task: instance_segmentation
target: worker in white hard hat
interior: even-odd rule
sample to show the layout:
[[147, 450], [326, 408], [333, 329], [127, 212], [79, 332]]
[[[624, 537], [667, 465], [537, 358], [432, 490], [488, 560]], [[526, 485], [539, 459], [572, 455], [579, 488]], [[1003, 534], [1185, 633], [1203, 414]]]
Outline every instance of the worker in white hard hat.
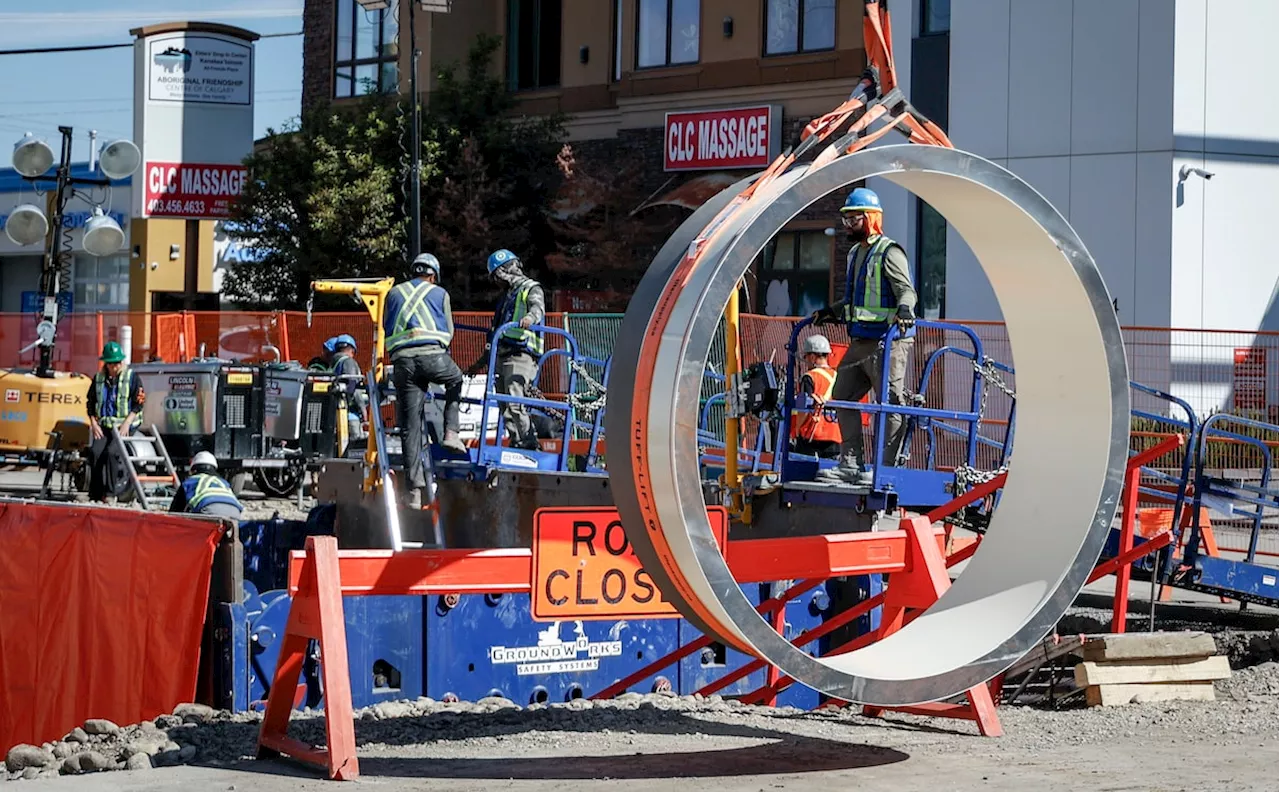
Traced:
[[218, 475], [217, 459], [209, 451], [200, 451], [192, 459], [189, 474], [182, 484], [171, 503], [169, 511], [209, 515], [239, 519], [244, 508], [235, 495], [229, 483]]
[[460, 438], [459, 423], [460, 405], [464, 374], [448, 352], [455, 332], [449, 293], [440, 285], [442, 265], [435, 255], [424, 253], [415, 258], [410, 267], [411, 279], [398, 284], [388, 293], [384, 316], [385, 346], [393, 366], [392, 376], [397, 396], [397, 425], [401, 428], [407, 486], [403, 503], [410, 508], [420, 509], [426, 484], [422, 458], [423, 441], [422, 414], [425, 393], [433, 384], [444, 386], [444, 436], [440, 446], [454, 454], [465, 455], [468, 451]]
[[808, 414], [793, 413], [791, 423], [792, 448], [796, 453], [832, 459], [838, 457], [841, 438], [839, 421], [833, 412], [824, 409], [826, 402], [831, 400], [837, 371], [829, 365], [829, 357], [832, 351], [829, 340], [822, 334], [813, 334], [806, 338], [802, 347], [803, 359], [807, 368], [800, 381], [800, 392], [808, 397]]

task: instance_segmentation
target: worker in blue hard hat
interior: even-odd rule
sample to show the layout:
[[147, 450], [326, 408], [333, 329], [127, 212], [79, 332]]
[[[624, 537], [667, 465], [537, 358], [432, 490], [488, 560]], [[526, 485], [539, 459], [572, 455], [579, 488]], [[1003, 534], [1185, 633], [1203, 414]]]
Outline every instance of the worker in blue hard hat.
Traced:
[[445, 387], [444, 436], [440, 446], [455, 454], [467, 454], [459, 433], [460, 402], [464, 375], [448, 351], [455, 331], [449, 294], [440, 284], [442, 266], [435, 255], [424, 253], [415, 258], [410, 267], [411, 279], [398, 284], [388, 293], [384, 314], [385, 347], [393, 367], [392, 378], [397, 394], [397, 425], [401, 427], [406, 480], [405, 505], [421, 509], [423, 491], [426, 485], [421, 452], [424, 447], [422, 414], [426, 391], [435, 384]]
[[[840, 363], [832, 393], [833, 400], [855, 402], [870, 392], [880, 393], [885, 338], [895, 324], [899, 334], [890, 344], [887, 396], [889, 404], [903, 404], [906, 367], [914, 343], [917, 296], [911, 281], [909, 261], [902, 246], [882, 233], [883, 212], [878, 194], [861, 186], [852, 191], [840, 209], [842, 224], [852, 244], [846, 263], [844, 299], [813, 314], [815, 323], [845, 323], [852, 343]], [[863, 486], [871, 484], [872, 476], [867, 469], [860, 411], [843, 408], [838, 411], [841, 434], [840, 464], [819, 474], [820, 481]], [[886, 414], [886, 436], [882, 439], [885, 464], [896, 467], [905, 461], [902, 447], [906, 428], [903, 414]]]
[[[495, 392], [518, 398], [527, 398], [538, 374], [538, 364], [543, 351], [542, 334], [530, 328], [543, 324], [546, 314], [544, 293], [540, 284], [525, 274], [520, 259], [508, 249], [501, 249], [492, 253], [486, 262], [489, 276], [505, 286], [505, 291], [495, 311], [492, 333], [496, 334], [499, 328], [510, 323], [516, 324], [489, 342], [497, 345]], [[528, 409], [521, 403], [505, 402], [502, 409], [507, 433], [512, 447], [535, 450], [540, 448]]]
[[338, 337], [334, 336], [325, 340], [322, 345], [322, 353], [312, 358], [308, 363], [309, 370], [324, 371], [330, 371], [336, 343]]
[[369, 403], [367, 392], [358, 384], [363, 373], [356, 358], [357, 346], [355, 339], [350, 334], [341, 334], [330, 340], [333, 342], [332, 372], [337, 375], [345, 393], [349, 394], [347, 401], [348, 441], [365, 439], [367, 435], [364, 429], [367, 421], [367, 407]]

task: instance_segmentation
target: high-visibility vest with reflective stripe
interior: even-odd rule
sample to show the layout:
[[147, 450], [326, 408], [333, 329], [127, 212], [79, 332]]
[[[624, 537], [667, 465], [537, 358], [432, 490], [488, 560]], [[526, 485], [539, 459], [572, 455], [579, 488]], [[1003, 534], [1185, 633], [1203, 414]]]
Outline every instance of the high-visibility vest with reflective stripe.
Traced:
[[[792, 437], [804, 439], [813, 442], [841, 442], [841, 436], [837, 418], [832, 411], [815, 409], [799, 421], [792, 419]], [[830, 401], [836, 377], [836, 371], [830, 367], [814, 367], [807, 374], [814, 384], [814, 396], [819, 398], [824, 402]]]
[[[527, 279], [507, 294], [502, 306], [499, 326], [511, 322], [519, 323], [528, 312], [528, 294], [538, 283], [531, 279]], [[501, 340], [506, 344], [517, 347], [535, 356], [540, 356], [543, 351], [543, 343], [539, 334], [529, 329], [514, 327], [504, 332]]]
[[238, 500], [230, 487], [224, 480], [217, 476], [206, 474], [196, 474], [187, 478], [182, 484], [187, 500], [186, 511], [190, 513], [198, 513], [211, 504], [226, 504], [242, 509], [242, 505]]
[[393, 355], [396, 351], [412, 347], [431, 345], [448, 346], [452, 338], [444, 305], [445, 291], [437, 285], [423, 281], [413, 280], [397, 284], [388, 295], [387, 306], [387, 315], [384, 321], [385, 344], [388, 355]]
[[104, 409], [109, 403], [107, 397], [108, 390], [107, 376], [104, 370], [100, 370], [95, 376], [96, 399], [99, 424], [105, 429], [123, 425], [125, 420], [129, 413], [129, 397], [131, 389], [133, 373], [129, 367], [123, 367], [116, 382], [114, 404], [114, 415], [110, 416], [104, 415]]
[[[862, 268], [855, 267], [858, 255], [864, 247], [861, 243], [850, 250], [847, 261], [844, 317], [845, 321], [857, 326], [855, 335], [862, 337], [881, 337], [887, 333], [891, 322], [897, 311], [897, 302], [885, 265], [888, 250], [897, 243], [881, 234], [872, 241]], [[915, 335], [913, 330], [903, 335]]]

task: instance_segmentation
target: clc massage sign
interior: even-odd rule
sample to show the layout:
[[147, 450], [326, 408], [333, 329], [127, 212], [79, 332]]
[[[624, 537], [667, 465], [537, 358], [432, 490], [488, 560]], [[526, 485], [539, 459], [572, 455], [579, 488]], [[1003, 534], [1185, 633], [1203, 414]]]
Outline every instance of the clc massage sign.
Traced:
[[763, 106], [706, 111], [667, 113], [664, 127], [664, 171], [752, 168], [765, 168], [778, 154], [780, 143], [781, 109], [776, 106]]

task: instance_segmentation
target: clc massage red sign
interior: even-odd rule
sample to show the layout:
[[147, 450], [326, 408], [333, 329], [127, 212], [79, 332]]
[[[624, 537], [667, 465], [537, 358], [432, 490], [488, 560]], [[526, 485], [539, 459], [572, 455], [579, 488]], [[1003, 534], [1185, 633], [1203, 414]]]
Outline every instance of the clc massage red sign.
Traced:
[[247, 169], [240, 165], [159, 162], [147, 162], [144, 171], [144, 212], [145, 216], [197, 219], [220, 219], [229, 217], [231, 204], [241, 192], [247, 177]]
[[765, 105], [752, 107], [690, 112], [666, 113], [664, 132], [664, 170], [672, 171], [766, 167], [777, 155], [780, 147], [781, 108], [777, 106]]

